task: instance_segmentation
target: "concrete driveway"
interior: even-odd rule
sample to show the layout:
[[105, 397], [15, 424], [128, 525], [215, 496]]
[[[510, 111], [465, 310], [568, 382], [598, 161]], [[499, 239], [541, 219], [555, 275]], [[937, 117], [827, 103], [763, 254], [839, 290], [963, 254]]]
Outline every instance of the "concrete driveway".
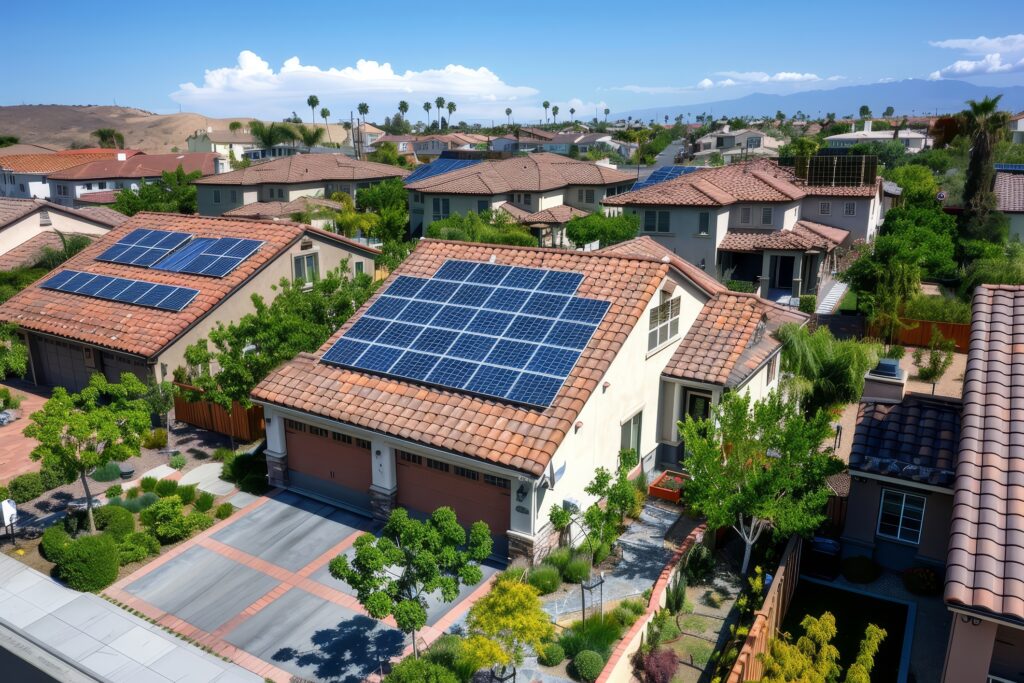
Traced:
[[[331, 577], [327, 565], [338, 553], [352, 553], [352, 544], [361, 533], [379, 531], [379, 525], [366, 518], [290, 492], [277, 492], [261, 499], [221, 523], [177, 547], [105, 591], [109, 595], [258, 674], [279, 681], [288, 681], [292, 675], [311, 680], [355, 683], [380, 670], [381, 664], [410, 650], [411, 644], [390, 619], [381, 622], [367, 616], [346, 584]], [[428, 625], [418, 636], [428, 644], [460, 620], [476, 598], [485, 593], [497, 566], [487, 566], [483, 584], [464, 589], [453, 604], [429, 599]]]

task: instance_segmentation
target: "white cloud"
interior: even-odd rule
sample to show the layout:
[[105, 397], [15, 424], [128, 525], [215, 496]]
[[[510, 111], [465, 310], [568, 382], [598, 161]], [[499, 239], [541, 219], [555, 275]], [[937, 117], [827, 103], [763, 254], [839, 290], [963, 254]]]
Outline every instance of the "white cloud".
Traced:
[[978, 60], [960, 60], [942, 69], [932, 72], [929, 76], [929, 80], [936, 80], [948, 77], [959, 77], [988, 74], [994, 74], [1024, 71], [1024, 57], [1016, 62], [1010, 61], [1004, 62], [999, 53], [988, 54]]
[[[636, 94], [673, 94], [687, 92], [690, 88], [671, 86], [653, 86], [631, 85], [627, 85], [610, 89], [615, 90], [629, 92]], [[701, 87], [699, 83], [697, 87]]]
[[341, 116], [360, 101], [366, 101], [371, 107], [371, 118], [383, 111], [392, 112], [400, 99], [410, 100], [411, 114], [421, 111], [419, 100], [428, 101], [440, 95], [458, 104], [458, 117], [469, 119], [499, 116], [503, 118], [505, 107], [532, 100], [539, 92], [532, 87], [510, 85], [486, 67], [475, 68], [450, 64], [442, 68], [397, 72], [391, 64], [359, 59], [355, 66], [322, 68], [301, 63], [298, 57], [289, 58], [276, 72], [265, 59], [245, 49], [238, 55], [237, 65], [206, 70], [201, 84], [183, 83], [170, 97], [179, 104], [213, 115], [251, 115], [277, 117], [295, 110], [301, 113], [308, 95], [316, 94], [323, 105], [334, 110], [334, 116]]
[[698, 83], [696, 87], [700, 89], [708, 89], [713, 88], [715, 84], [712, 80], [708, 78], [704, 78]]
[[759, 83], [782, 82], [810, 82], [823, 80], [817, 74], [811, 73], [789, 72], [784, 71], [771, 74], [764, 72], [747, 72], [723, 71], [716, 74], [726, 77], [726, 81], [720, 83], [725, 84], [727, 80], [729, 85], [740, 83]]
[[693, 86], [658, 86], [626, 85], [610, 89], [648, 95], [673, 94], [692, 92], [696, 90], [709, 90], [715, 88], [727, 88], [748, 85], [777, 83], [792, 84], [821, 81], [825, 80], [830, 81], [844, 80], [845, 77], [836, 75], [823, 78], [813, 73], [783, 71], [772, 74], [758, 71], [747, 72], [731, 71], [723, 71], [712, 74], [723, 78], [716, 80], [706, 76]]
[[986, 55], [993, 53], [1007, 53], [1024, 52], [1024, 34], [1014, 34], [1001, 37], [990, 38], [985, 36], [981, 36], [974, 38], [952, 39], [937, 41], [929, 41], [931, 46], [940, 48], [960, 50], [971, 54]]

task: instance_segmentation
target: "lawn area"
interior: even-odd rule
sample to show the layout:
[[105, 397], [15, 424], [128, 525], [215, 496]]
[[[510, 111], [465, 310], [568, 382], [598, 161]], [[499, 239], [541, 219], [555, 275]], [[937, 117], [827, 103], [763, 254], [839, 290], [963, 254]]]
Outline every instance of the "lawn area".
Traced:
[[857, 293], [850, 289], [843, 298], [838, 309], [839, 312], [856, 313], [857, 311], [858, 302]]
[[873, 683], [893, 683], [897, 680], [903, 644], [904, 629], [907, 617], [907, 606], [807, 581], [801, 581], [782, 625], [782, 631], [792, 634], [794, 638], [803, 633], [799, 623], [806, 614], [818, 617], [827, 610], [835, 616], [838, 633], [833, 643], [840, 651], [840, 662], [844, 671], [855, 660], [860, 642], [869, 623], [874, 623], [888, 632], [879, 649], [871, 676]]

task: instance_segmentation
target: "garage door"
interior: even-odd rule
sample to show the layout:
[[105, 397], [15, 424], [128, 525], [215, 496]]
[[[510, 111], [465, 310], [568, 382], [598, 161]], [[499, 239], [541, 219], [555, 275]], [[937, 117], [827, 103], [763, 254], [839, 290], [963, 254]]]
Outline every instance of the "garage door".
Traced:
[[123, 373], [128, 373], [135, 374], [142, 382], [147, 382], [150, 376], [145, 362], [135, 358], [105, 351], [101, 355], [101, 362], [104, 374], [108, 381], [116, 383], [119, 382]]
[[428, 514], [438, 507], [447, 506], [453, 508], [461, 524], [467, 527], [475, 521], [483, 521], [488, 524], [492, 534], [502, 547], [507, 547], [506, 533], [510, 526], [510, 480], [398, 450], [396, 455], [398, 488], [397, 501], [399, 505], [423, 514]]
[[72, 392], [77, 392], [87, 386], [92, 370], [86, 367], [83, 349], [80, 345], [45, 337], [32, 336], [30, 341], [35, 372], [37, 383], [48, 386], [61, 386]]
[[370, 443], [344, 434], [286, 419], [285, 431], [289, 474], [289, 488], [314, 494], [364, 512], [369, 510], [370, 504], [369, 489], [372, 482]]

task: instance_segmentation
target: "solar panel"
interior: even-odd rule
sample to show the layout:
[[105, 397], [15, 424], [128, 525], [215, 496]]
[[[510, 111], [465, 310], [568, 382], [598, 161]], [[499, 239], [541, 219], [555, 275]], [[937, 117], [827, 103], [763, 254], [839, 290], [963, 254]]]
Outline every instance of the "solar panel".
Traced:
[[1024, 164], [1014, 163], [995, 163], [994, 167], [996, 171], [1016, 173], [1024, 173]]
[[665, 182], [686, 174], [699, 170], [705, 167], [695, 166], [666, 166], [654, 170], [646, 179], [638, 181], [632, 186], [631, 191], [634, 191]]
[[156, 269], [172, 272], [186, 273], [219, 277], [225, 277], [260, 248], [263, 242], [258, 240], [235, 238], [199, 238], [177, 252], [171, 254], [152, 266]]
[[574, 296], [584, 277], [578, 273], [448, 259], [430, 279], [400, 275], [324, 355], [324, 362], [538, 407], [549, 407], [607, 312], [609, 302]]
[[193, 234], [160, 230], [144, 229], [139, 228], [130, 232], [98, 256], [97, 260], [144, 267], [149, 267], [192, 238]]
[[468, 167], [480, 162], [480, 159], [439, 159], [430, 163], [421, 165], [416, 168], [406, 177], [404, 182], [407, 184], [452, 171]]
[[161, 284], [137, 280], [99, 275], [77, 271], [65, 270], [49, 278], [40, 285], [42, 288], [96, 298], [177, 312], [183, 310], [200, 292], [195, 289]]

